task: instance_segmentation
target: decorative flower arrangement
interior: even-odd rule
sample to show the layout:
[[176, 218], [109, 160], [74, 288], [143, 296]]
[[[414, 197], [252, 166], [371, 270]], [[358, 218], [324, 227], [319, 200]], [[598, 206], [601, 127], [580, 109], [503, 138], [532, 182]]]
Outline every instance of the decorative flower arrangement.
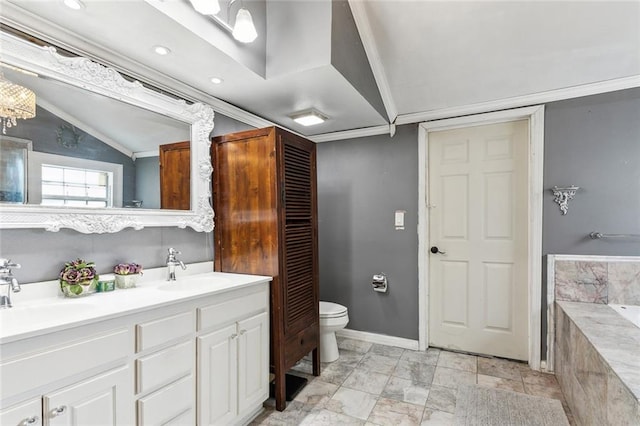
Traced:
[[135, 263], [120, 263], [114, 267], [114, 273], [120, 275], [138, 274], [142, 274], [143, 267], [139, 264]]
[[70, 262], [66, 262], [59, 275], [59, 279], [62, 292], [68, 297], [76, 297], [92, 293], [96, 291], [96, 286], [99, 276], [96, 271], [94, 263], [79, 258]]
[[135, 263], [120, 263], [114, 267], [115, 278], [117, 287], [123, 289], [135, 287], [139, 276], [142, 275], [142, 265]]

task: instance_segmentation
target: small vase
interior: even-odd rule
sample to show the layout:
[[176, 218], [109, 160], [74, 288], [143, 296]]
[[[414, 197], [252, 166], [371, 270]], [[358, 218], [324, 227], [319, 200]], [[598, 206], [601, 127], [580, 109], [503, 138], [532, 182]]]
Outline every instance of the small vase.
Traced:
[[72, 298], [85, 296], [96, 292], [96, 287], [97, 279], [86, 281], [75, 284], [72, 284], [65, 281], [60, 281], [61, 290], [66, 297], [70, 297]]
[[115, 274], [115, 281], [117, 288], [122, 289], [135, 288], [140, 274], [131, 274], [123, 275]]

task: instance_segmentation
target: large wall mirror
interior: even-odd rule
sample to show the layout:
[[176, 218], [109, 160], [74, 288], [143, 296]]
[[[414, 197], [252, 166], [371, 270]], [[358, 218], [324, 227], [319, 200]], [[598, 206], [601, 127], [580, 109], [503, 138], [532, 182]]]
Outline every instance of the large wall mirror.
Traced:
[[137, 229], [150, 226], [188, 226], [199, 231], [213, 230], [213, 213], [210, 202], [210, 178], [209, 135], [213, 127], [213, 110], [205, 104], [191, 104], [144, 87], [140, 83], [127, 80], [114, 70], [85, 58], [61, 56], [52, 48], [38, 46], [9, 34], [0, 33], [2, 45], [2, 70], [5, 79], [33, 91], [36, 97], [36, 117], [28, 119], [19, 119], [16, 126], [7, 126], [0, 135], [0, 228], [43, 228], [53, 231], [68, 227], [84, 233], [116, 232], [129, 227]]

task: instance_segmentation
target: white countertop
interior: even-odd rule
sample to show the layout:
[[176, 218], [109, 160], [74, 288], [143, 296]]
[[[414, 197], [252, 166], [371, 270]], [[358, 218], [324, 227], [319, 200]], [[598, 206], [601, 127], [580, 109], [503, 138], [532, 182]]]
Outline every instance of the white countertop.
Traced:
[[94, 294], [77, 298], [66, 298], [60, 294], [58, 280], [22, 285], [22, 292], [11, 295], [14, 308], [0, 309], [0, 344], [6, 343], [57, 331], [73, 326], [91, 323], [182, 302], [201, 297], [271, 281], [272, 277], [264, 276], [211, 272], [211, 262], [189, 265], [186, 271], [176, 270], [177, 279], [174, 283], [165, 280], [166, 268], [161, 268], [145, 271], [137, 287], [130, 289], [118, 289], [114, 291]]

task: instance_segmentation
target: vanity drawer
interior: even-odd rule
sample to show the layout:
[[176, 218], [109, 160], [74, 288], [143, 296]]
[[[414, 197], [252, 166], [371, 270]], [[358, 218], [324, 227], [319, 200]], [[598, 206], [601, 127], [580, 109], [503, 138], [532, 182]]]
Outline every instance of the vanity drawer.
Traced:
[[193, 332], [193, 311], [184, 313], [136, 325], [136, 351], [140, 352], [188, 335]]
[[198, 310], [198, 331], [233, 322], [239, 319], [245, 318], [260, 312], [264, 312], [268, 310], [268, 294], [265, 290], [259, 292], [247, 295], [234, 299], [200, 308]]
[[182, 424], [195, 424], [194, 412], [195, 394], [195, 387], [192, 374], [159, 390], [137, 401], [138, 423], [139, 426], [172, 424], [175, 420], [187, 417], [190, 421]]
[[128, 356], [132, 351], [130, 333], [126, 328], [85, 340], [72, 342], [63, 346], [48, 348], [42, 351], [0, 364], [0, 398], [12, 395], [16, 395], [42, 385], [55, 382]]
[[193, 368], [195, 358], [193, 341], [188, 341], [136, 360], [136, 387], [137, 393], [145, 392], [162, 385], [169, 383], [189, 374]]

